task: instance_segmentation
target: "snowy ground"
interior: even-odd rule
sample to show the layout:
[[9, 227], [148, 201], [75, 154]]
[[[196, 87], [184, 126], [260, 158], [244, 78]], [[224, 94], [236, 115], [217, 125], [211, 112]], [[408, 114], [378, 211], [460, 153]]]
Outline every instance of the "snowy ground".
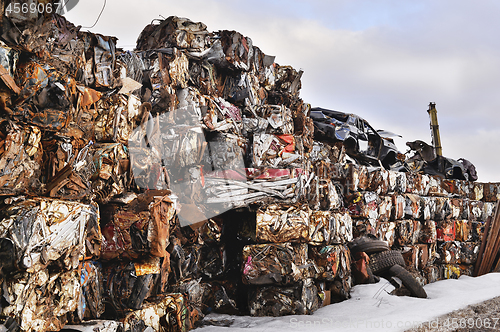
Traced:
[[[207, 326], [193, 330], [197, 332], [230, 331], [287, 331], [291, 332], [352, 331], [403, 331], [416, 327], [425, 322], [441, 325], [447, 323], [440, 321], [438, 317], [455, 310], [496, 297], [500, 295], [500, 273], [491, 273], [477, 278], [463, 276], [456, 280], [452, 279], [439, 281], [425, 286], [428, 298], [424, 299], [402, 296], [398, 296], [387, 294], [395, 288], [383, 278], [378, 284], [358, 285], [353, 288], [350, 299], [343, 302], [326, 306], [307, 316], [259, 317], [219, 315], [211, 314], [207, 318], [223, 321], [233, 321], [230, 327]], [[492, 317], [488, 324], [496, 329], [500, 329], [500, 312], [497, 317]]]

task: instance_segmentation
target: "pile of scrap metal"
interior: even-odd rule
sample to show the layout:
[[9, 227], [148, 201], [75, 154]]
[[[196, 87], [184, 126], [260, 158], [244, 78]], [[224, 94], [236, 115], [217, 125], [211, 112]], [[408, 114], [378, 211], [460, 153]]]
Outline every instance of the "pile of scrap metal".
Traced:
[[[118, 50], [115, 38], [83, 31], [57, 14], [11, 13], [2, 17], [0, 103], [0, 321], [2, 330], [57, 331], [68, 325], [81, 326], [89, 322], [114, 321], [102, 327], [109, 331], [185, 331], [196, 327], [208, 313], [264, 315], [309, 314], [322, 305], [349, 298], [351, 286], [351, 255], [347, 244], [356, 236], [371, 233], [404, 252], [409, 268], [420, 274], [423, 283], [470, 273], [485, 220], [491, 217], [500, 186], [436, 177], [416, 172], [400, 172], [386, 169], [398, 156], [390, 143], [357, 116], [338, 118], [346, 124], [334, 133], [317, 124], [319, 117], [335, 118], [335, 112], [310, 108], [299, 96], [302, 72], [277, 63], [253, 44], [251, 39], [233, 31], [209, 32], [204, 24], [173, 16], [146, 26], [138, 38], [135, 51]], [[378, 144], [364, 154], [356, 150], [362, 137]], [[346, 161], [349, 155], [360, 164]]]

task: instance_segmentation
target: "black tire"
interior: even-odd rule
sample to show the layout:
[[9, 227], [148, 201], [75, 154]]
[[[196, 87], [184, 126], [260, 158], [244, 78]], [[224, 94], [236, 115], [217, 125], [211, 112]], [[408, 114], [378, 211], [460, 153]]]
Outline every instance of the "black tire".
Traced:
[[364, 252], [368, 254], [378, 252], [390, 250], [390, 248], [386, 242], [376, 239], [364, 236], [355, 239], [349, 244], [349, 248], [352, 253]]
[[393, 276], [399, 278], [402, 282], [405, 287], [409, 290], [412, 296], [420, 298], [427, 298], [427, 295], [425, 291], [418, 281], [403, 267], [399, 265], [394, 265], [385, 273], [389, 276]]
[[377, 275], [386, 271], [395, 265], [405, 266], [405, 262], [403, 257], [400, 251], [394, 250], [389, 250], [371, 255], [370, 258], [369, 265], [371, 269], [372, 273]]

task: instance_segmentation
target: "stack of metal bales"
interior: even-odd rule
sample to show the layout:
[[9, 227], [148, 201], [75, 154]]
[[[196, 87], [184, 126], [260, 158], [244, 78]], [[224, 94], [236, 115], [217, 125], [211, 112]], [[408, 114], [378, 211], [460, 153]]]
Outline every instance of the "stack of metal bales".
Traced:
[[461, 275], [473, 275], [475, 263], [477, 259], [486, 221], [493, 216], [497, 199], [496, 195], [485, 194], [485, 189], [496, 185], [446, 179], [435, 176], [389, 171], [351, 165], [347, 179], [349, 192], [346, 198], [346, 203], [354, 222], [354, 235], [371, 234], [385, 241], [394, 249], [402, 251], [407, 267], [422, 284], [450, 278], [457, 278]]
[[262, 315], [310, 314], [323, 304], [348, 298], [351, 285], [351, 257], [346, 243], [359, 234], [372, 233], [405, 252], [409, 267], [421, 274], [423, 283], [471, 272], [484, 222], [492, 213], [496, 196], [486, 185], [369, 168], [346, 162], [343, 144], [315, 141], [310, 106], [299, 98], [302, 72], [279, 64], [253, 44], [251, 39], [233, 31], [209, 32], [204, 24], [173, 16], [145, 27], [133, 52], [116, 49], [116, 38], [82, 31], [59, 15], [20, 13], [2, 17], [0, 104], [0, 256], [0, 319], [25, 331], [59, 331], [64, 325], [99, 319], [116, 321], [107, 329], [154, 330], [187, 331], [209, 312]]

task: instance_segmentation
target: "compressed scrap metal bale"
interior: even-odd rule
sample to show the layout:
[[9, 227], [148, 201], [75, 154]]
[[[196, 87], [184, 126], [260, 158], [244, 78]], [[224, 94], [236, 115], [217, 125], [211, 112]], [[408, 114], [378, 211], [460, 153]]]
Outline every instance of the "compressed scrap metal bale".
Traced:
[[402, 254], [406, 262], [406, 266], [410, 268], [415, 270], [422, 271], [428, 266], [429, 260], [429, 247], [425, 244], [418, 244], [407, 247], [404, 247]]
[[392, 206], [391, 221], [402, 220], [405, 215], [406, 201], [405, 196], [398, 194], [393, 194], [392, 197]]
[[[336, 163], [345, 164], [346, 156], [345, 148], [342, 142], [329, 143], [325, 142], [314, 141], [312, 150], [309, 155], [313, 164], [319, 163], [336, 164]], [[325, 178], [330, 178], [323, 172], [322, 177]], [[319, 175], [320, 173], [315, 172]], [[316, 165], [313, 166], [317, 167]]]
[[[29, 272], [41, 271], [50, 265], [59, 266], [68, 270], [76, 269], [79, 264], [79, 260], [84, 258], [86, 253], [86, 234], [100, 233], [98, 226], [99, 210], [97, 206], [43, 198], [35, 198], [27, 200], [23, 200], [6, 207], [1, 211], [2, 219], [0, 223], [0, 238], [11, 255], [2, 260], [3, 269], [12, 272], [16, 270], [25, 270]], [[90, 246], [87, 251], [97, 255], [96, 246]]]
[[186, 332], [193, 328], [198, 318], [193, 312], [188, 304], [188, 300], [184, 294], [172, 293], [170, 294], [162, 295], [144, 304], [142, 309], [131, 312], [123, 319], [124, 331], [129, 332], [147, 329], [149, 327], [156, 331], [161, 331]]
[[438, 262], [444, 264], [458, 264], [460, 261], [460, 257], [461, 247], [459, 242], [455, 241], [448, 241], [450, 242], [445, 242], [439, 245], [437, 251], [439, 255], [439, 259]]
[[40, 129], [35, 126], [19, 126], [13, 123], [9, 123], [5, 120], [0, 122], [1, 129], [0, 152], [0, 194], [14, 195], [25, 193], [35, 194], [40, 192], [40, 183], [39, 179], [41, 174], [43, 149], [41, 142], [42, 135]]
[[62, 198], [69, 200], [83, 200], [91, 193], [92, 185], [90, 180], [95, 171], [95, 166], [93, 162], [93, 141], [86, 142], [84, 139], [76, 139], [72, 137], [59, 136], [52, 140], [43, 142], [45, 153], [49, 158], [43, 163], [49, 167], [45, 167], [42, 177], [42, 181], [47, 182], [44, 188], [46, 194], [51, 197]]
[[283, 203], [294, 203], [301, 200], [307, 193], [309, 174], [300, 169], [258, 169], [248, 168], [246, 169], [234, 169], [222, 171], [217, 171], [204, 174], [206, 201], [213, 210], [220, 209], [222, 210], [237, 207], [244, 207], [257, 202], [263, 204], [267, 202], [272, 203], [279, 201]]
[[417, 243], [418, 241], [420, 230], [420, 223], [418, 220], [407, 219], [401, 220], [396, 222], [396, 241], [399, 246], [413, 245]]
[[459, 263], [462, 264], [467, 264], [471, 265], [476, 263], [478, 256], [480, 247], [480, 243], [478, 242], [460, 242], [459, 241], [461, 250], [460, 251]]
[[393, 201], [391, 196], [379, 196], [378, 213], [379, 218], [377, 219], [381, 222], [386, 222], [390, 220], [392, 211], [392, 207]]
[[484, 218], [485, 214], [483, 213], [484, 209], [484, 205], [485, 203], [481, 201], [469, 201], [469, 220], [474, 221], [486, 221], [486, 218]]
[[422, 212], [422, 217], [420, 217], [424, 220], [435, 220], [436, 206], [436, 201], [431, 197], [427, 197], [421, 196], [420, 198], [421, 202], [420, 204]]
[[36, 126], [42, 130], [56, 132], [60, 131], [67, 126], [74, 113], [74, 107], [70, 100], [76, 97], [76, 81], [71, 77], [63, 75], [54, 68], [34, 61], [32, 61], [18, 68], [19, 83], [22, 87], [20, 95], [24, 97], [17, 101], [17, 105], [12, 105], [12, 113], [11, 115], [14, 120]]
[[332, 300], [334, 302], [342, 301], [349, 298], [352, 285], [351, 268], [351, 254], [347, 245], [342, 245], [344, 246], [340, 246], [339, 261], [339, 266], [337, 272], [337, 276], [333, 282], [327, 282], [326, 288], [331, 292]]
[[188, 49], [202, 50], [210, 46], [209, 41], [210, 35], [205, 24], [198, 22], [193, 22], [186, 18], [171, 16], [157, 24], [150, 24], [145, 27], [137, 39], [137, 49], [146, 51], [148, 50], [174, 47]]
[[252, 165], [257, 168], [261, 167], [284, 168], [302, 168], [305, 161], [304, 154], [304, 149], [301, 137], [287, 134], [280, 135], [270, 134], [253, 134], [252, 159]]
[[[169, 242], [170, 231], [175, 225], [174, 215], [175, 211], [174, 205], [168, 196], [162, 195], [155, 198], [154, 192], [142, 194], [136, 197], [125, 207], [109, 204], [103, 206], [101, 211], [103, 240], [101, 254], [101, 259], [106, 260], [111, 260], [119, 257], [131, 259], [136, 259], [143, 255], [149, 254], [159, 257], [164, 257], [167, 255], [166, 248]], [[159, 194], [164, 192], [160, 191], [155, 193]]]
[[307, 205], [280, 205], [274, 204], [268, 206], [259, 208], [256, 217], [256, 238], [258, 242], [264, 243], [303, 242], [310, 242], [309, 227], [309, 222], [311, 211]]
[[204, 293], [204, 299], [203, 304], [208, 305], [207, 311], [224, 314], [241, 314], [241, 307], [245, 305], [241, 303], [241, 293], [245, 291], [238, 282], [228, 280], [224, 280], [222, 281], [213, 281], [206, 284], [209, 289], [208, 294]]
[[124, 94], [111, 94], [102, 96], [95, 104], [97, 113], [94, 127], [95, 139], [100, 142], [114, 142], [127, 144], [131, 136], [133, 131], [141, 121], [143, 114], [139, 111], [145, 109], [139, 106], [141, 105], [139, 98], [133, 95], [128, 96]]
[[442, 265], [438, 265], [441, 271], [440, 270], [440, 275], [441, 275], [443, 279], [458, 279], [461, 275], [461, 270], [459, 265], [457, 264], [440, 264]]
[[388, 193], [402, 194], [406, 193], [407, 189], [407, 181], [406, 174], [408, 173], [401, 172], [389, 171], [389, 177], [388, 175], [389, 183]]
[[361, 218], [370, 219], [374, 223], [378, 218], [378, 203], [379, 199], [378, 195], [374, 192], [357, 192], [347, 197], [348, 205], [347, 207], [351, 216], [354, 218]]
[[99, 319], [104, 312], [104, 283], [101, 263], [94, 261], [82, 261], [78, 269], [80, 271], [80, 282], [82, 289], [82, 293], [81, 295], [82, 299], [79, 303], [75, 316], [78, 323], [84, 320]]
[[432, 265], [425, 267], [423, 270], [424, 277], [425, 277], [428, 283], [432, 283], [443, 279], [443, 272], [439, 265]]
[[434, 220], [437, 221], [442, 221], [451, 218], [452, 210], [450, 204], [449, 199], [444, 197], [432, 197], [433, 202], [434, 200], [435, 207]]
[[469, 265], [459, 264], [460, 273], [461, 277], [463, 275], [472, 277], [473, 275], [474, 277], [474, 265]]
[[76, 310], [79, 304], [82, 289], [80, 283], [80, 277], [76, 270], [61, 272], [49, 272], [46, 268], [32, 273], [23, 273], [15, 277], [3, 281], [3, 297], [6, 301], [8, 305], [1, 307], [1, 316], [14, 317], [19, 325], [22, 331], [60, 331], [67, 322], [67, 315]]
[[437, 239], [436, 223], [432, 220], [425, 220], [421, 222], [421, 228], [419, 236], [419, 242], [422, 243], [435, 243]]
[[475, 221], [471, 222], [471, 240], [474, 241], [482, 241], [483, 239], [485, 228], [486, 223], [484, 222], [478, 221]]
[[421, 207], [420, 205], [421, 201], [420, 196], [412, 194], [405, 194], [405, 208], [404, 212], [405, 218], [418, 219], [420, 218], [421, 214]]
[[125, 145], [118, 143], [100, 143], [95, 145], [94, 154], [93, 158], [96, 171], [91, 178], [92, 182], [92, 198], [101, 203], [107, 203], [111, 198], [127, 191], [129, 180], [129, 167], [130, 163], [128, 150]]
[[313, 197], [309, 198], [309, 205], [311, 209], [318, 210], [335, 210], [341, 208], [343, 205], [343, 200], [339, 188], [329, 179], [323, 179], [315, 178], [315, 181], [312, 182], [310, 191]]
[[441, 185], [442, 178], [438, 176], [429, 176], [429, 190], [427, 194], [427, 195], [432, 196], [445, 196], [448, 194], [443, 188], [442, 183]]
[[437, 235], [437, 240], [440, 241], [455, 241], [456, 237], [456, 221], [454, 220], [445, 220], [447, 221], [442, 221], [437, 223], [436, 231]]
[[368, 168], [368, 180], [367, 191], [371, 191], [375, 192], [379, 195], [386, 195], [389, 190], [389, 171], [382, 168], [373, 168], [375, 169]]
[[401, 253], [404, 259], [406, 267], [410, 269], [411, 270], [418, 270], [418, 262], [419, 248], [415, 245], [411, 245], [413, 246], [407, 246], [402, 248], [402, 252]]
[[464, 201], [461, 199], [456, 198], [452, 198], [449, 202], [450, 203], [451, 213], [451, 218], [456, 219], [461, 219], [463, 218], [464, 210]]
[[472, 183], [473, 187], [470, 193], [468, 198], [472, 200], [479, 200], [479, 201], [484, 199], [484, 190], [485, 184], [483, 183], [477, 182]]
[[456, 220], [455, 223], [455, 228], [456, 240], [459, 241], [464, 242], [473, 240], [472, 239], [472, 223], [467, 220]]
[[258, 133], [279, 134], [294, 134], [294, 124], [291, 111], [289, 108], [283, 105], [263, 105], [253, 110], [255, 117], [243, 117], [243, 133], [247, 136], [250, 134]]
[[311, 240], [310, 242], [314, 244], [336, 244], [349, 242], [353, 239], [352, 221], [349, 214], [345, 212], [323, 211], [312, 211], [310, 219], [310, 227], [309, 232]]
[[483, 221], [487, 221], [489, 217], [493, 217], [495, 212], [495, 209], [497, 205], [497, 203], [489, 202], [485, 202], [483, 208], [482, 222]]
[[145, 299], [155, 294], [156, 286], [160, 278], [162, 265], [159, 257], [151, 257], [138, 262], [119, 262], [108, 265], [103, 268], [103, 277], [106, 291], [105, 295], [106, 301], [113, 308], [112, 312], [119, 318], [127, 314], [131, 309], [136, 310], [141, 309]]
[[383, 241], [387, 243], [390, 248], [394, 245], [396, 238], [396, 222], [391, 222], [385, 221], [387, 222], [377, 222], [377, 227], [376, 225], [375, 233], [378, 239]]
[[333, 281], [338, 275], [340, 265], [345, 266], [347, 262], [341, 262], [342, 259], [346, 260], [346, 256], [341, 254], [344, 249], [344, 245], [329, 245], [327, 246], [314, 246], [310, 248], [310, 255], [314, 261], [318, 269], [316, 279], [321, 280]]
[[287, 287], [271, 286], [260, 287], [249, 293], [249, 308], [251, 316], [271, 316], [298, 315], [311, 314], [320, 307], [320, 299], [318, 295], [318, 290], [312, 279], [307, 279], [297, 285]]
[[288, 284], [300, 281], [306, 278], [308, 273], [307, 267], [308, 253], [308, 248], [307, 244], [300, 244], [284, 243], [276, 244], [268, 244], [248, 245], [243, 248], [242, 265], [242, 274], [243, 282], [247, 284], [261, 285], [270, 284]]

